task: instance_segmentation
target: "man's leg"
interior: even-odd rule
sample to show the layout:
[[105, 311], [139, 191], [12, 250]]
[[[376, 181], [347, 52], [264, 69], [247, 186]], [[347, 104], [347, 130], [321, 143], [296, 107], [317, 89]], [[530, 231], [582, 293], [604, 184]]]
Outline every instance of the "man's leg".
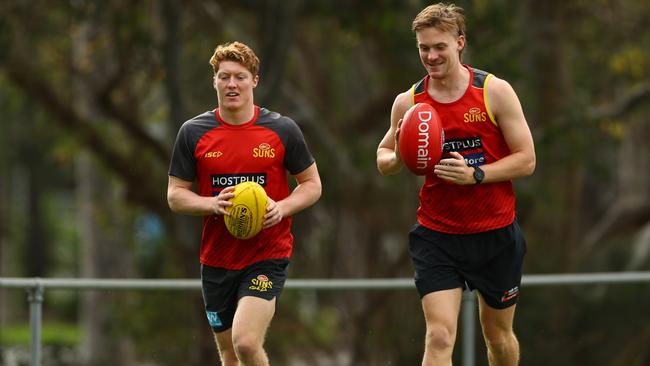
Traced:
[[221, 366], [238, 366], [239, 362], [234, 349], [232, 341], [232, 329], [227, 330], [219, 333], [213, 332], [216, 341], [221, 361]]
[[270, 300], [249, 296], [244, 296], [239, 301], [233, 322], [232, 331], [232, 342], [234, 350], [243, 366], [269, 366], [268, 358], [263, 348], [265, 336], [275, 311], [276, 298]]
[[480, 319], [487, 348], [489, 364], [492, 366], [516, 366], [519, 362], [519, 344], [513, 330], [513, 323], [516, 305], [503, 309], [497, 309], [490, 307], [479, 295], [479, 307]]
[[422, 305], [426, 322], [426, 332], [425, 349], [422, 366], [448, 366], [452, 365], [451, 358], [456, 337], [458, 316], [460, 308], [462, 293], [462, 288], [453, 289], [433, 292], [426, 295], [422, 298]]

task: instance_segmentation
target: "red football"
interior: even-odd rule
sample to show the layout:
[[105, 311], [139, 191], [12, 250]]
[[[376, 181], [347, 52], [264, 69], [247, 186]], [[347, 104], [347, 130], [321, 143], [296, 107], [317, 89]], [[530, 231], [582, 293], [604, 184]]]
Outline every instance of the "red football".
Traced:
[[425, 175], [433, 172], [435, 166], [441, 158], [444, 140], [444, 133], [439, 115], [431, 105], [426, 103], [417, 103], [406, 112], [403, 118], [399, 134], [399, 150], [402, 160], [409, 170], [418, 175]]

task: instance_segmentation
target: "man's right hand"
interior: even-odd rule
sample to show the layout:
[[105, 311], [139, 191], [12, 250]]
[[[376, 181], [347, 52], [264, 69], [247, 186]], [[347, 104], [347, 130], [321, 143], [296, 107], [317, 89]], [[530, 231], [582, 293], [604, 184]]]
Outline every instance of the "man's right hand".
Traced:
[[399, 119], [394, 135], [394, 148], [395, 156], [398, 162], [402, 160], [401, 159], [399, 148], [399, 135], [401, 128], [401, 126], [403, 119]]
[[229, 201], [234, 197], [234, 193], [235, 186], [229, 186], [221, 191], [218, 195], [214, 198], [212, 206], [214, 213], [220, 215], [229, 215], [227, 211], [226, 212], [226, 207], [232, 206], [232, 202]]

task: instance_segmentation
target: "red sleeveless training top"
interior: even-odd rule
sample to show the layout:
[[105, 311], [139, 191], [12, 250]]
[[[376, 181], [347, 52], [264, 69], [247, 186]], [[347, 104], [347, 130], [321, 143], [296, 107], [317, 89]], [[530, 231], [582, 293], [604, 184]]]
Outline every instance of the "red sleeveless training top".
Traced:
[[[515, 199], [511, 181], [463, 186], [445, 182], [432, 173], [425, 176], [425, 182], [420, 191], [420, 206], [417, 212], [417, 219], [420, 224], [435, 231], [454, 234], [467, 234], [487, 231], [504, 227], [512, 223], [515, 216]], [[448, 156], [450, 151], [456, 151], [463, 155], [469, 166], [478, 166], [491, 163], [509, 155], [510, 151], [487, 103], [486, 86], [492, 75], [465, 65], [470, 74], [469, 85], [464, 95], [456, 101], [449, 103], [441, 103], [433, 100], [427, 92], [429, 77], [428, 75], [412, 86], [413, 104], [422, 102], [431, 104], [440, 115], [445, 135], [443, 158]]]

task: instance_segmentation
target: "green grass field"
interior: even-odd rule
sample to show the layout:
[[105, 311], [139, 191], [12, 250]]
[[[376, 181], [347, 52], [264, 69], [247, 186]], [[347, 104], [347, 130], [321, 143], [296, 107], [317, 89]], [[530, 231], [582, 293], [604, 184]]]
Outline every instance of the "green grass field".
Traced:
[[[76, 324], [60, 323], [55, 323], [51, 324], [44, 324], [42, 330], [42, 343], [48, 345], [59, 345], [70, 346], [78, 344], [80, 337], [80, 332]], [[0, 345], [6, 346], [13, 345], [29, 345], [30, 337], [30, 328], [29, 324], [19, 324], [21, 325], [3, 326], [0, 330]]]

